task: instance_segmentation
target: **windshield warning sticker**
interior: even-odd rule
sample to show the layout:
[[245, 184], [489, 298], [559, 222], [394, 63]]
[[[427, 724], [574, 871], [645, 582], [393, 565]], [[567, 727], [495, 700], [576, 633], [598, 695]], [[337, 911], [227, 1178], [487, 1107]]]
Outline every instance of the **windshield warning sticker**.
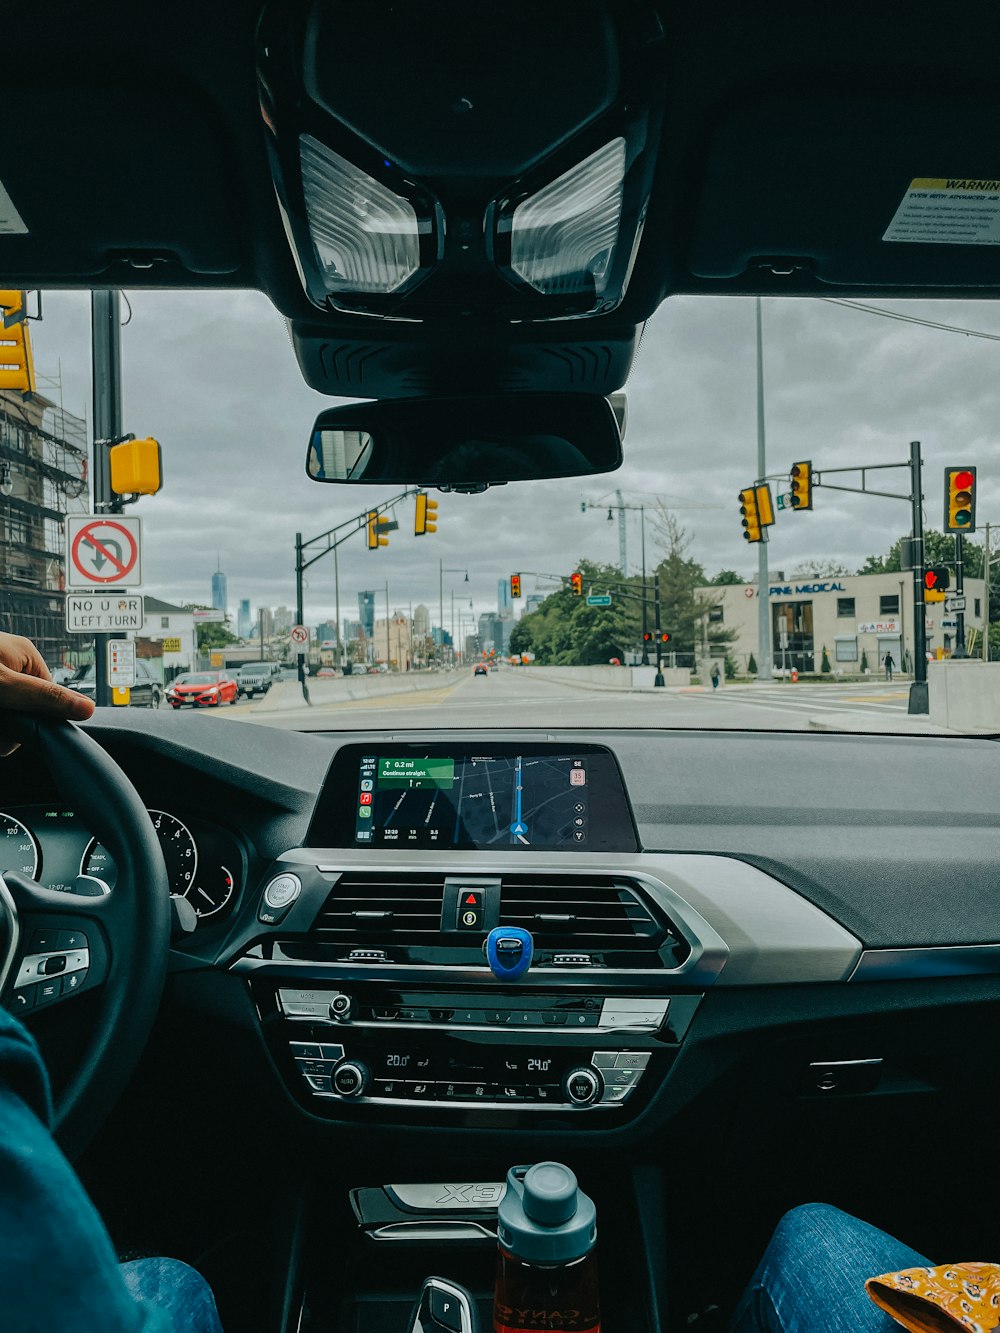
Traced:
[[0, 234], [27, 234], [28, 230], [23, 220], [19, 214], [1, 180], [0, 183]]
[[1000, 179], [948, 178], [917, 178], [912, 181], [882, 239], [889, 242], [960, 245], [1000, 245]]

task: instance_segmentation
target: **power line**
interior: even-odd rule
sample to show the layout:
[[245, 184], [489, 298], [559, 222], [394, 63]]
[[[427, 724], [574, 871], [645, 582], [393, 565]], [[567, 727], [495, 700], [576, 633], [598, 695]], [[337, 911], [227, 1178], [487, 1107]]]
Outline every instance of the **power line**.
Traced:
[[830, 298], [816, 298], [824, 302], [893, 320], [917, 325], [941, 331], [957, 333], [967, 337], [973, 337], [993, 341], [1000, 341], [1000, 334], [953, 325], [885, 309], [846, 299]]

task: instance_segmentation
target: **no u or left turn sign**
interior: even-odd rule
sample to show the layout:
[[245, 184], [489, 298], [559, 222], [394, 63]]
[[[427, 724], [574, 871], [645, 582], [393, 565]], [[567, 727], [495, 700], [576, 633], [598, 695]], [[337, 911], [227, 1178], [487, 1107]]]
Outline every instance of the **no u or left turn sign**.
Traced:
[[71, 589], [106, 587], [141, 587], [141, 519], [115, 516], [86, 515], [66, 518], [67, 553], [67, 586]]

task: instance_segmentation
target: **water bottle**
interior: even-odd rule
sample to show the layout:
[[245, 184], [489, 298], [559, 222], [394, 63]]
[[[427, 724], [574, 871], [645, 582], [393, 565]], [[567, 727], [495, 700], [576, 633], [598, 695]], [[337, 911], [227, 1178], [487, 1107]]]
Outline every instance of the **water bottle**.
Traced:
[[574, 1171], [554, 1161], [511, 1168], [507, 1176], [507, 1190], [498, 1210], [498, 1258], [494, 1299], [494, 1333], [599, 1333], [600, 1327], [596, 1250], [596, 1209], [591, 1199], [580, 1191]]

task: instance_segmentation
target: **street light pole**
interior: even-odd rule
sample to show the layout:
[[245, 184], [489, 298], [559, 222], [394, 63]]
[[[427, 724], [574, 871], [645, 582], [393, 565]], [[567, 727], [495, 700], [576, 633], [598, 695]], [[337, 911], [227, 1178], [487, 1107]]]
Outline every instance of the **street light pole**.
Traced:
[[[758, 550], [758, 619], [759, 657], [757, 677], [758, 681], [769, 681], [773, 680], [772, 661], [768, 559], [766, 539], [757, 542]], [[762, 481], [766, 476], [763, 360], [762, 345], [762, 320], [761, 297], [756, 297], [756, 363], [757, 385], [757, 477]], [[766, 528], [762, 534], [766, 538]]]

